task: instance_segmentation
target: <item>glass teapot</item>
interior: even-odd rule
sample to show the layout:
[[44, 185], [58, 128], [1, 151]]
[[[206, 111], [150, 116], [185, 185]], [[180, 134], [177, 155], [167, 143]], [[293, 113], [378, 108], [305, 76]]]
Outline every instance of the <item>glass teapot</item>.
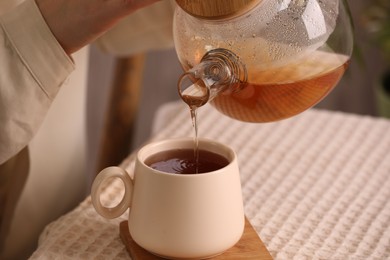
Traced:
[[353, 39], [351, 21], [348, 8], [344, 0], [215, 0], [211, 1], [197, 0], [176, 0], [177, 6], [175, 11], [173, 31], [176, 52], [184, 71], [178, 82], [178, 90], [182, 99], [191, 107], [200, 107], [208, 102], [223, 114], [242, 121], [253, 122], [267, 122], [279, 120], [293, 116], [313, 106], [325, 97], [337, 84], [347, 68], [352, 53]]

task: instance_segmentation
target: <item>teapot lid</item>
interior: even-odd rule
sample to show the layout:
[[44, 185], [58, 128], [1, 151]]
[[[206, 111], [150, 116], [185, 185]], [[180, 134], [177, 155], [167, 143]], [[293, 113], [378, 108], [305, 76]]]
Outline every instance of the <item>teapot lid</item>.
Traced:
[[200, 18], [213, 19], [217, 19], [229, 17], [237, 15], [245, 12], [249, 10], [262, 1], [263, 0], [213, 0], [209, 1], [203, 0], [176, 0], [176, 3], [185, 11], [189, 14], [196, 17]]

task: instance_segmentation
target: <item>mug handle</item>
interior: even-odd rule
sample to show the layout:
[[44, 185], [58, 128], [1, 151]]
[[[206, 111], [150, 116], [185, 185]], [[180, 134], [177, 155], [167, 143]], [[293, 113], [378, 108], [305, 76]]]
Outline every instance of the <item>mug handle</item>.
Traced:
[[[133, 182], [127, 172], [123, 169], [119, 167], [112, 166], [104, 169], [97, 175], [94, 181], [92, 186], [91, 193], [92, 203], [96, 211], [102, 216], [108, 219], [112, 219], [120, 216], [130, 207], [132, 198]], [[111, 177], [118, 177], [123, 181], [125, 189], [124, 195], [122, 199], [119, 204], [111, 208], [103, 206], [100, 199], [100, 195], [102, 191], [101, 183]]]

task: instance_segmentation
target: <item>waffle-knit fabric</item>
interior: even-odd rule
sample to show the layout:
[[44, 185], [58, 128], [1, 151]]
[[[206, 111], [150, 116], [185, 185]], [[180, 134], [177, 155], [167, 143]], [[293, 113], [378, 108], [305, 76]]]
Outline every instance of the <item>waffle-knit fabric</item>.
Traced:
[[[274, 123], [260, 124], [243, 123], [225, 117], [207, 105], [198, 111], [199, 127], [199, 136], [223, 142], [233, 147], [238, 155], [246, 214], [274, 259], [390, 259], [390, 120], [344, 113], [312, 109], [293, 118]], [[91, 204], [89, 196], [77, 208], [48, 225], [40, 237], [39, 246], [31, 259], [130, 259], [119, 237], [119, 223], [128, 218], [128, 213], [114, 220], [107, 220], [97, 214]], [[189, 110], [181, 102], [163, 106], [156, 115], [153, 141], [173, 137], [194, 136]], [[101, 200], [113, 203], [119, 201], [123, 193], [123, 186], [119, 180], [106, 183]], [[132, 174], [133, 158], [131, 155], [120, 165]]]

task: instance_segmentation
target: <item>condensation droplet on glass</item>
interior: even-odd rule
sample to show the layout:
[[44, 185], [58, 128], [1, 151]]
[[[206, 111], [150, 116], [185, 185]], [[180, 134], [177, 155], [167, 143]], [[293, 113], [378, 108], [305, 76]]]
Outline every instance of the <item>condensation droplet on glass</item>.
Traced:
[[205, 48], [206, 52], [211, 51], [213, 48], [213, 46], [209, 45], [205, 45]]
[[198, 40], [197, 41], [204, 39], [201, 37], [196, 35], [195, 37], [194, 35], [194, 40]]

